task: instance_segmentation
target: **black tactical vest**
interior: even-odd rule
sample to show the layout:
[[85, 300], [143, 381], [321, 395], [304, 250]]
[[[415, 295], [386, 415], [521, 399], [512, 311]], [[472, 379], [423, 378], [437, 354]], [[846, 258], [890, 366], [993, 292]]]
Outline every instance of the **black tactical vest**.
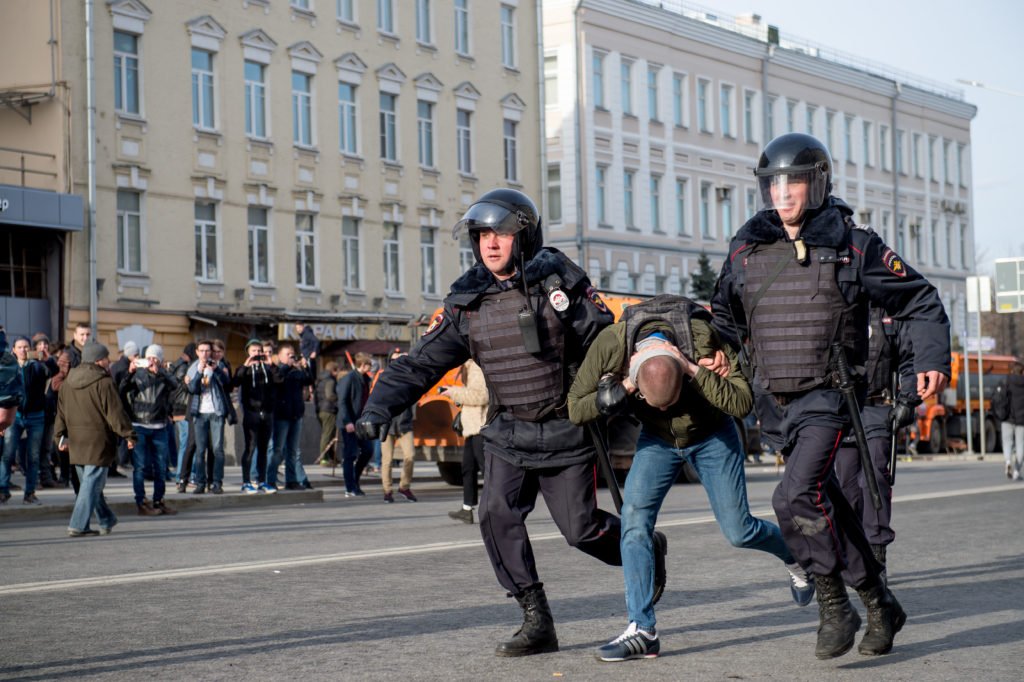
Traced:
[[470, 315], [469, 338], [472, 354], [483, 371], [497, 406], [507, 409], [518, 419], [529, 421], [539, 421], [561, 404], [564, 396], [564, 363], [565, 337], [562, 323], [545, 298], [534, 298], [541, 353], [534, 355], [526, 351], [518, 321], [518, 314], [525, 306], [526, 300], [521, 290], [516, 287], [506, 291], [487, 294], [480, 299], [479, 308]]
[[888, 314], [877, 308], [872, 308], [866, 365], [866, 372], [868, 380], [867, 395], [871, 398], [881, 397], [892, 398], [892, 379], [891, 374], [894, 369], [894, 364], [897, 360], [894, 356], [893, 344], [895, 335], [895, 323]]
[[[834, 248], [808, 247], [807, 263], [802, 265], [796, 258], [793, 242], [780, 241], [769, 244], [758, 244], [744, 259], [746, 271], [742, 297], [758, 375], [771, 393], [792, 393], [806, 391], [827, 383], [830, 373], [831, 345], [835, 340], [850, 345], [855, 335], [851, 316], [845, 314], [847, 306], [837, 284], [836, 269], [840, 260]], [[770, 281], [780, 266], [782, 270]]]
[[620, 320], [626, 324], [626, 362], [633, 355], [640, 331], [647, 322], [660, 321], [669, 324], [673, 331], [675, 344], [685, 356], [695, 361], [693, 340], [690, 320], [696, 316], [710, 323], [712, 319], [711, 313], [702, 306], [683, 296], [667, 294], [662, 294], [637, 304], [628, 306], [624, 309]]

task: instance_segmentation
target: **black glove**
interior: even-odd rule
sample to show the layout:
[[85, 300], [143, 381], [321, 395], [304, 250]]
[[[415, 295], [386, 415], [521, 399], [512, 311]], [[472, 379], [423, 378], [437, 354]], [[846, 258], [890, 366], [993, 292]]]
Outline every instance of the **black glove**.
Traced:
[[390, 427], [390, 418], [382, 414], [364, 412], [357, 420], [355, 424], [355, 434], [359, 439], [366, 440], [382, 440], [386, 437]]
[[897, 400], [889, 413], [889, 421], [896, 430], [913, 424], [916, 418], [915, 410], [912, 406], [905, 402]]
[[629, 394], [619, 378], [611, 374], [606, 374], [599, 380], [596, 401], [599, 413], [604, 416], [611, 416], [622, 412], [626, 407]]

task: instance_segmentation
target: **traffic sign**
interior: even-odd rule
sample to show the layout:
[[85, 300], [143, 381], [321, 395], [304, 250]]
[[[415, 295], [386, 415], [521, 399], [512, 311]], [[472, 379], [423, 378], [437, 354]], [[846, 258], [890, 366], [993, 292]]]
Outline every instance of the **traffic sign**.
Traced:
[[996, 307], [996, 312], [1003, 313], [1012, 313], [1024, 310], [1024, 257], [995, 259]]
[[992, 308], [991, 297], [991, 278], [984, 276], [977, 277], [973, 276], [966, 278], [966, 296], [967, 312], [991, 312]]
[[996, 346], [996, 339], [992, 337], [982, 337], [978, 338], [974, 337], [967, 337], [964, 342], [964, 349], [968, 352], [977, 352], [980, 346], [981, 351], [986, 353], [995, 350]]

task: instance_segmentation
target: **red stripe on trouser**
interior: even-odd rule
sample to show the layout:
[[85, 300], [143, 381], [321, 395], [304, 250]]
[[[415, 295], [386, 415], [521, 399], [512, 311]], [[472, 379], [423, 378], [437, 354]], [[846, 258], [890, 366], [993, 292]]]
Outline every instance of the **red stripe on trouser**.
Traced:
[[839, 430], [831, 452], [827, 460], [825, 467], [819, 475], [817, 486], [817, 499], [816, 504], [829, 526], [834, 543], [834, 547], [840, 568], [845, 564], [842, 558], [841, 544], [837, 534], [835, 524], [828, 514], [823, 502], [823, 492], [824, 482], [827, 478], [834, 463], [834, 459], [840, 445], [843, 431]]

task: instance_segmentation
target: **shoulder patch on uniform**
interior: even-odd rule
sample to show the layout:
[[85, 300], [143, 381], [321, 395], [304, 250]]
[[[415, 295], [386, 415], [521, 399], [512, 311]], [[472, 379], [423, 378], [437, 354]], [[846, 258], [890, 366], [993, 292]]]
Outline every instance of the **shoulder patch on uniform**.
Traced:
[[902, 259], [891, 249], [886, 249], [881, 257], [884, 265], [890, 272], [899, 277], [906, 277], [907, 275], [906, 267]]
[[443, 312], [438, 312], [434, 317], [427, 328], [423, 333], [422, 336], [426, 336], [434, 332], [440, 327], [444, 320], [444, 316]]
[[609, 313], [609, 310], [594, 287], [591, 286], [586, 289], [586, 296], [597, 309], [603, 313]]
[[866, 232], [870, 234], [875, 234], [875, 232], [871, 226], [866, 224], [855, 224], [852, 229], [860, 230]]

